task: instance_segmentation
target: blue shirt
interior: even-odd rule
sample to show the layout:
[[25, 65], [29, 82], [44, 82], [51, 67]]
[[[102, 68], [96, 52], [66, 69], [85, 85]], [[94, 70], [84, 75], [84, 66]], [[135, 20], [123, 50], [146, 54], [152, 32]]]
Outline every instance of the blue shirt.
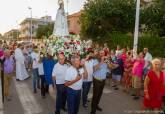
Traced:
[[43, 60], [43, 64], [45, 76], [46, 84], [48, 85], [53, 84], [52, 76], [52, 72], [54, 67], [54, 65], [58, 62], [52, 59], [44, 58]]
[[115, 61], [113, 61], [114, 63], [120, 65], [118, 67], [112, 70], [112, 74], [117, 75], [122, 75], [123, 74], [124, 66], [123, 68], [123, 63], [122, 59], [118, 59]]
[[[96, 72], [95, 70], [93, 76], [98, 79], [104, 79], [102, 80], [106, 79], [106, 77], [108, 69], [108, 65], [106, 63], [102, 63], [100, 66], [100, 67]], [[99, 64], [98, 60], [94, 60], [94, 66], [98, 64]]]

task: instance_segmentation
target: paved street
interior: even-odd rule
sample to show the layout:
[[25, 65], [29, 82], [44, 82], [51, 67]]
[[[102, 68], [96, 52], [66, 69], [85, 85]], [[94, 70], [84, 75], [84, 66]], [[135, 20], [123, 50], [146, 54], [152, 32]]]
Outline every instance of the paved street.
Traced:
[[[11, 91], [12, 93], [12, 101], [5, 102], [4, 107], [4, 114], [54, 114], [55, 106], [55, 100], [49, 95], [47, 95], [45, 99], [42, 99], [40, 95], [40, 90], [37, 91], [37, 94], [33, 94], [32, 89], [31, 82], [32, 82], [31, 78], [21, 82], [15, 81], [15, 78], [13, 78]], [[102, 97], [100, 105], [103, 109], [103, 111], [101, 112], [97, 112], [97, 114], [125, 114], [129, 113], [133, 114], [134, 113], [140, 109], [140, 101], [142, 100], [136, 101], [134, 101], [131, 96], [127, 94], [122, 92], [122, 90], [118, 90], [118, 91], [113, 90], [108, 86], [106, 86], [104, 90], [104, 93]], [[90, 112], [90, 102], [89, 104], [89, 108], [85, 109], [80, 104], [80, 113], [78, 114], [89, 114]], [[91, 101], [92, 94], [92, 90], [91, 93], [89, 94], [89, 98]], [[67, 114], [64, 112], [60, 113], [63, 114]]]

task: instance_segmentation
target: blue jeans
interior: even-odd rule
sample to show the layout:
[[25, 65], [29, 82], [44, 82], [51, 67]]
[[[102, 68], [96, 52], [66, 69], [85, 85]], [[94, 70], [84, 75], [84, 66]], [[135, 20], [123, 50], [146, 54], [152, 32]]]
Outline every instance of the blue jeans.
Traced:
[[36, 90], [36, 86], [39, 86], [39, 77], [38, 68], [34, 69], [32, 69], [33, 82], [33, 89]]
[[89, 82], [83, 82], [83, 86], [81, 87], [83, 87], [82, 96], [83, 105], [85, 105], [86, 104], [88, 95], [92, 82], [91, 81]]
[[48, 91], [49, 86], [47, 84], [46, 86], [45, 75], [41, 75], [39, 76], [41, 80], [41, 95], [44, 96], [45, 96], [45, 95]]
[[68, 110], [68, 114], [78, 114], [80, 102], [81, 96], [81, 90], [73, 90], [73, 89], [68, 87], [67, 90], [67, 102]]
[[56, 109], [55, 114], [60, 114], [60, 110], [61, 108], [65, 108], [66, 102], [66, 88], [64, 84], [56, 84], [57, 93], [56, 102]]

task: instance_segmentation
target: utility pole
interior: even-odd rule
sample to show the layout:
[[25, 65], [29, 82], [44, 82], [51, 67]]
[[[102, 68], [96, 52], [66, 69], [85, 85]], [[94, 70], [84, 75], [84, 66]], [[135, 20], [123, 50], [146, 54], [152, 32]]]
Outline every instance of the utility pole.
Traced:
[[19, 34], [18, 21], [16, 21], [17, 27], [17, 31], [15, 32], [17, 32], [16, 36], [16, 40], [18, 40]]
[[30, 22], [30, 43], [32, 40], [32, 8], [30, 7], [27, 8], [30, 10], [30, 19], [31, 17]]
[[135, 58], [137, 54], [138, 43], [139, 29], [139, 23], [140, 9], [140, 0], [136, 0], [136, 16], [135, 25], [134, 38], [133, 51], [133, 57]]

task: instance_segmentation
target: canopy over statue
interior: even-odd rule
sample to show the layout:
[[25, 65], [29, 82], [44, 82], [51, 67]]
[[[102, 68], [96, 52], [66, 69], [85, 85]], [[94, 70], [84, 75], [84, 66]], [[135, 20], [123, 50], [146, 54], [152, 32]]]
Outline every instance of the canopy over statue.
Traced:
[[69, 35], [68, 28], [67, 19], [64, 8], [64, 1], [62, 0], [58, 0], [59, 8], [56, 15], [56, 19], [54, 27], [53, 35], [58, 36], [56, 37], [61, 37], [68, 36]]

